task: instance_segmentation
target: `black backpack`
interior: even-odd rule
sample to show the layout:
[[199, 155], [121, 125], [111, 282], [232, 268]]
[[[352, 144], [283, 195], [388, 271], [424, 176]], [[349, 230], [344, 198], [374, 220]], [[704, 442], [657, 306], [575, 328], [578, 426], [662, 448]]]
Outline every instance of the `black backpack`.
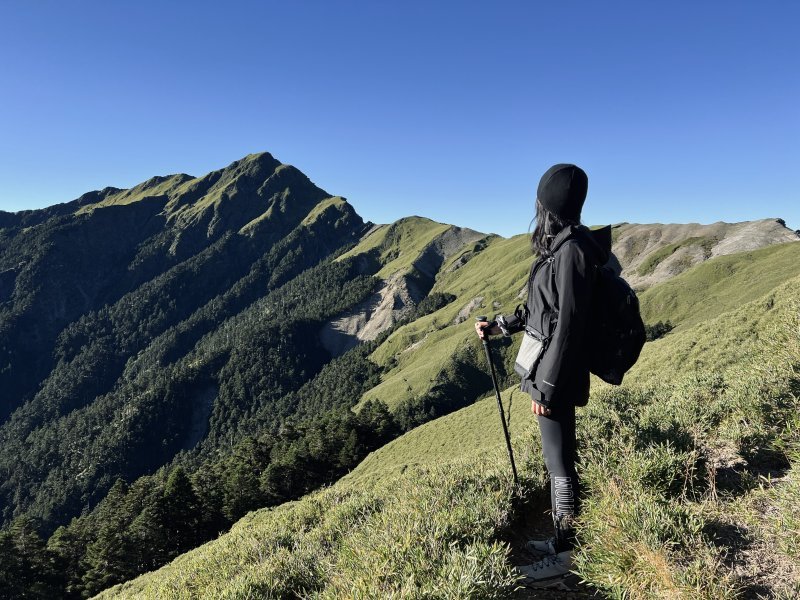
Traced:
[[620, 385], [626, 372], [636, 363], [646, 339], [645, 327], [640, 314], [638, 298], [633, 290], [624, 279], [619, 276], [609, 267], [596, 265], [595, 270], [592, 315], [590, 321], [588, 339], [590, 345], [589, 362], [591, 372], [610, 384]]

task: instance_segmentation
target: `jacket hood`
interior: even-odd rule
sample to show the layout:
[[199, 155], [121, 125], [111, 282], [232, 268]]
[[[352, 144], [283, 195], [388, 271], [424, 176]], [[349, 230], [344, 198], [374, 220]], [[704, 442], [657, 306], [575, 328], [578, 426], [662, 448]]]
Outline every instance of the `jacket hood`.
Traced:
[[584, 225], [569, 225], [557, 234], [553, 241], [552, 248], [552, 252], [556, 251], [558, 247], [569, 239], [578, 239], [583, 247], [594, 259], [598, 265], [604, 265], [609, 259], [611, 255], [612, 238], [611, 233], [611, 224], [598, 229], [591, 230]]

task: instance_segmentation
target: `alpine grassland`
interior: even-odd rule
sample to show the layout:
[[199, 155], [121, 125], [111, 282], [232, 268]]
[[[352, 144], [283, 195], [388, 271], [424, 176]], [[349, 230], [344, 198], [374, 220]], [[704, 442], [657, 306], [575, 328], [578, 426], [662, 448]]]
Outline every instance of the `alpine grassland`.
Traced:
[[767, 293], [781, 283], [800, 273], [800, 244], [788, 243], [774, 245], [752, 251], [716, 257], [701, 264], [661, 284], [651, 287], [640, 294], [643, 317], [647, 323], [654, 323], [660, 320], [668, 320], [676, 325], [685, 326], [694, 324], [740, 306]]
[[401, 219], [391, 224], [386, 224], [378, 226], [355, 247], [349, 251], [341, 255], [340, 260], [365, 253], [373, 249], [379, 249], [382, 268], [376, 275], [381, 276], [388, 276], [398, 271], [411, 269], [414, 261], [431, 241], [451, 226], [422, 217], [413, 216]]
[[[644, 313], [681, 324], [675, 330], [646, 345], [639, 362], [618, 388], [593, 380], [591, 402], [579, 411], [580, 469], [585, 487], [575, 570], [589, 589], [609, 598], [796, 598], [800, 592], [800, 482], [797, 477], [800, 454], [800, 276], [787, 272], [788, 257], [800, 244], [787, 244], [762, 251], [712, 259], [641, 295]], [[290, 503], [251, 512], [225, 534], [181, 556], [160, 569], [102, 592], [103, 598], [506, 598], [521, 594], [512, 566], [520, 563], [519, 539], [532, 523], [546, 524], [549, 518], [538, 502], [548, 491], [535, 421], [529, 411], [530, 400], [507, 377], [503, 396], [521, 477], [518, 489], [513, 485], [493, 394], [416, 428], [377, 450], [336, 483]], [[398, 379], [409, 387], [430, 388], [433, 371], [451, 357], [456, 339], [479, 358], [481, 350], [471, 319], [489, 306], [495, 292], [504, 311], [510, 301], [507, 292], [523, 286], [527, 266], [522, 245], [514, 238], [496, 241], [470, 261], [474, 281], [455, 272], [440, 277], [433, 289], [454, 293], [459, 300], [393, 331], [370, 355], [392, 368], [378, 397], [389, 404]], [[494, 279], [475, 267], [495, 243], [521, 246], [505, 270], [494, 268]], [[434, 345], [449, 348], [441, 355], [403, 356], [403, 348], [438, 335], [445, 336]], [[508, 373], [519, 340], [495, 339], [492, 344], [503, 373]], [[463, 321], [456, 314], [467, 299], [480, 295], [485, 308], [477, 302]], [[661, 288], [669, 292], [675, 312], [651, 305], [661, 297]], [[759, 278], [747, 265], [774, 272]], [[717, 268], [729, 275], [710, 278]]]

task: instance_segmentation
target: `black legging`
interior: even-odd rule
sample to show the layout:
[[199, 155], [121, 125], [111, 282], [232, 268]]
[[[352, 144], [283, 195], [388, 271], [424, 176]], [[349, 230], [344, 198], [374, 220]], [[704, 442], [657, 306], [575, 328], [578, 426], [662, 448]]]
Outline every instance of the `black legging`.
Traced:
[[576, 470], [577, 451], [575, 406], [570, 404], [558, 407], [548, 416], [537, 415], [541, 436], [544, 459], [550, 479], [551, 489], [551, 503], [556, 536], [556, 548], [557, 552], [571, 548], [574, 543], [575, 534], [572, 520], [579, 514], [579, 482]]

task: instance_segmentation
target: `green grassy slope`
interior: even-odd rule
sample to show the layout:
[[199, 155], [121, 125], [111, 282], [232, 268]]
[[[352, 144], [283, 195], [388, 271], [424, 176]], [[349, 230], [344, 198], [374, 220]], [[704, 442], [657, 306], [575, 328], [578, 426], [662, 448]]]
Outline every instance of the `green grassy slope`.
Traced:
[[[646, 344], [638, 362], [626, 376], [626, 382], [644, 385], [665, 385], [693, 372], [717, 372], [747, 361], [753, 354], [755, 348], [768, 342], [777, 324], [786, 318], [787, 304], [794, 297], [800, 297], [800, 278], [796, 277], [764, 296], [698, 325], [673, 332], [666, 337]], [[471, 447], [485, 449], [503, 443], [495, 399], [491, 396], [463, 409], [416, 428], [371, 454], [344, 479], [359, 481], [372, 476], [382, 477], [403, 470], [407, 465], [435, 463], [459, 457]], [[513, 411], [511, 432], [518, 433], [534, 420], [530, 412], [530, 398], [515, 385], [505, 390], [502, 395], [505, 407], [511, 404]], [[614, 391], [613, 387], [592, 376], [592, 393]], [[472, 330], [472, 343], [480, 345]]]
[[400, 219], [391, 224], [378, 226], [354, 248], [340, 256], [339, 260], [365, 253], [376, 248], [380, 250], [379, 259], [383, 266], [376, 276], [385, 277], [399, 271], [407, 271], [426, 245], [439, 235], [452, 226], [422, 217], [414, 216]]
[[[380, 384], [366, 393], [362, 400], [381, 399], [392, 407], [429, 392], [442, 372], [451, 366], [441, 357], [451, 357], [472, 346], [474, 335], [472, 323], [476, 314], [510, 313], [521, 300], [517, 295], [524, 286], [532, 259], [525, 234], [506, 239], [493, 237], [478, 254], [463, 266], [450, 272], [443, 269], [430, 292], [444, 292], [457, 296], [455, 300], [439, 310], [399, 328], [372, 354], [373, 361], [390, 368]], [[643, 317], [648, 324], [667, 319], [674, 324], [688, 326], [714, 317], [763, 295], [793, 275], [800, 274], [800, 243], [786, 243], [758, 250], [714, 258], [692, 268], [670, 280], [654, 286], [640, 295]], [[515, 339], [512, 344], [504, 346], [501, 354], [508, 372], [519, 341]], [[475, 298], [481, 298], [464, 322], [455, 322], [459, 312]]]
[[441, 327], [453, 327], [469, 330], [472, 325], [453, 324], [459, 312], [471, 299], [482, 296], [481, 308], [477, 307], [470, 313], [475, 316], [482, 311], [486, 313], [509, 311], [521, 300], [515, 297], [525, 284], [532, 259], [526, 235], [519, 235], [507, 239], [496, 237], [489, 239], [484, 248], [465, 265], [453, 271], [441, 273], [430, 292], [450, 293], [456, 296], [456, 300], [437, 311], [403, 327], [391, 335], [373, 355], [373, 359], [380, 364], [384, 364], [414, 342], [418, 341], [428, 332]]
[[505, 557], [505, 547], [492, 538], [508, 517], [511, 493], [510, 481], [497, 466], [499, 457], [490, 455], [475, 462], [449, 465], [395, 478], [388, 485], [375, 488], [335, 486], [273, 510], [253, 512], [238, 523], [229, 533], [179, 558], [158, 571], [106, 591], [100, 598], [291, 598], [504, 598], [512, 590], [514, 578]]
[[[522, 235], [506, 239], [497, 237], [489, 239], [485, 247], [462, 267], [453, 271], [441, 273], [430, 292], [452, 293], [457, 299], [435, 312], [413, 321], [395, 331], [371, 356], [376, 363], [392, 367], [384, 376], [380, 384], [365, 394], [362, 401], [372, 398], [380, 398], [392, 408], [403, 401], [426, 393], [434, 384], [439, 373], [446, 367], [441, 357], [449, 357], [473, 345], [474, 331], [472, 324], [474, 316], [482, 312], [492, 315], [499, 312], [511, 312], [521, 300], [515, 296], [525, 284], [531, 259], [526, 237]], [[470, 312], [465, 321], [456, 322], [459, 312], [476, 297], [484, 298]]]
[[176, 174], [168, 176], [154, 177], [129, 189], [119, 191], [105, 197], [100, 201], [80, 207], [74, 214], [82, 214], [103, 207], [115, 205], [125, 205], [140, 201], [148, 197], [167, 195], [173, 194], [181, 185], [194, 178], [184, 174]]
[[[305, 175], [291, 165], [282, 164], [269, 153], [263, 152], [248, 155], [223, 168], [198, 177], [182, 174], [154, 177], [129, 189], [115, 191], [94, 202], [79, 207], [74, 214], [79, 215], [112, 206], [121, 206], [161, 198], [162, 213], [172, 225], [182, 228], [207, 225], [210, 233], [228, 228], [251, 234], [263, 233], [277, 222], [300, 219], [328, 195], [314, 186]], [[302, 189], [309, 194], [291, 197], [290, 187], [297, 194], [298, 189]]]
[[702, 321], [743, 304], [766, 293], [782, 282], [800, 273], [800, 243], [793, 242], [775, 245], [753, 251], [718, 257], [701, 264], [661, 284], [652, 287], [640, 295], [642, 312], [646, 322], [654, 323], [660, 320], [670, 320], [673, 324], [686, 326]]
[[[578, 418], [588, 498], [580, 526], [579, 573], [590, 583], [617, 597], [729, 598], [762, 585], [787, 598], [800, 587], [791, 570], [794, 550], [780, 533], [785, 523], [797, 518], [796, 469], [788, 469], [800, 444], [796, 413], [800, 354], [797, 299], [800, 295], [800, 277], [794, 278], [751, 303], [648, 345], [635, 373], [622, 387], [598, 386]], [[510, 596], [512, 577], [504, 543], [519, 516], [511, 501], [510, 478], [493, 399], [489, 398], [412, 431], [366, 459], [356, 470], [332, 487], [276, 509], [253, 512], [225, 536], [183, 556], [162, 569], [106, 592], [103, 596], [185, 598], [201, 593], [227, 598], [304, 596], [313, 598], [384, 597], [490, 598]], [[542, 463], [537, 451], [536, 433], [525, 402], [514, 399], [512, 428], [526, 495], [543, 494]], [[776, 518], [761, 523], [759, 531], [746, 529], [763, 492]], [[755, 534], [765, 546], [756, 562], [740, 549]], [[745, 562], [756, 574], [740, 580], [722, 558]], [[773, 582], [769, 572], [772, 564], [783, 565], [790, 578]], [[740, 542], [716, 533], [727, 523], [736, 525]], [[706, 361], [687, 361], [684, 355], [693, 348], [705, 348]], [[786, 474], [771, 481], [758, 478], [764, 473]]]
[[783, 219], [767, 218], [758, 220], [732, 223], [720, 221], [708, 224], [691, 223], [645, 224], [620, 224], [613, 226], [612, 235], [615, 253], [635, 289], [642, 290], [673, 277], [714, 256], [747, 251], [782, 243], [800, 240], [800, 235], [787, 228]]
[[[495, 396], [491, 395], [478, 401], [472, 405], [420, 426], [370, 454], [356, 469], [342, 479], [353, 484], [372, 478], [391, 478], [406, 471], [410, 467], [425, 465], [434, 465], [494, 449], [503, 444], [503, 434]], [[533, 424], [533, 416], [530, 410], [530, 397], [514, 386], [503, 391], [501, 395], [511, 434], [520, 436]]]

